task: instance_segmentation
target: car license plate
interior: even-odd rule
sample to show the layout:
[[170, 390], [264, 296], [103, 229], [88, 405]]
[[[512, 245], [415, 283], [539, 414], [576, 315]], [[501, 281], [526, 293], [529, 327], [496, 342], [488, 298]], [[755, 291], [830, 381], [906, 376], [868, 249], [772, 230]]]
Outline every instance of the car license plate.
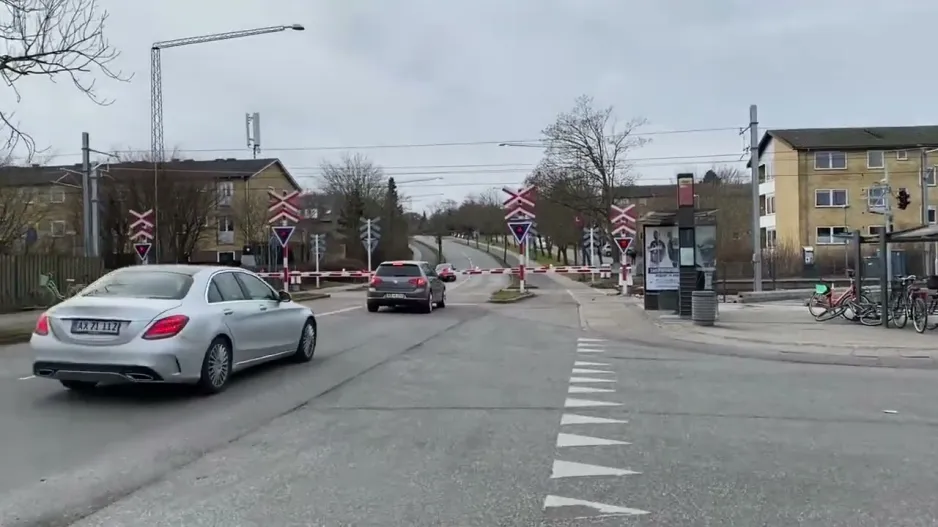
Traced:
[[121, 327], [121, 323], [117, 321], [83, 320], [72, 320], [71, 333], [76, 334], [101, 335], [118, 335]]
[[394, 299], [404, 299], [406, 295], [400, 294], [387, 294], [386, 293], [385, 298]]

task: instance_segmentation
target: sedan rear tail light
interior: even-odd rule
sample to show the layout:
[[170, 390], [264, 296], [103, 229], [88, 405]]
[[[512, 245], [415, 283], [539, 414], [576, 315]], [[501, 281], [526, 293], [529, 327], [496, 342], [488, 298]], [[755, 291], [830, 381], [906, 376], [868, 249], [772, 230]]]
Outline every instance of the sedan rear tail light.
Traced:
[[34, 333], [38, 335], [44, 336], [49, 334], [49, 326], [48, 315], [44, 312], [38, 319], [36, 325], [34, 329]]
[[169, 338], [176, 336], [184, 329], [189, 321], [189, 317], [182, 315], [174, 315], [160, 319], [153, 324], [145, 333], [142, 338], [150, 340]]
[[427, 282], [424, 278], [415, 278], [408, 280], [409, 283], [415, 286], [420, 287], [424, 286], [428, 283]]
[[372, 278], [369, 284], [372, 287], [374, 287], [382, 283], [381, 278], [375, 277], [373, 278]]

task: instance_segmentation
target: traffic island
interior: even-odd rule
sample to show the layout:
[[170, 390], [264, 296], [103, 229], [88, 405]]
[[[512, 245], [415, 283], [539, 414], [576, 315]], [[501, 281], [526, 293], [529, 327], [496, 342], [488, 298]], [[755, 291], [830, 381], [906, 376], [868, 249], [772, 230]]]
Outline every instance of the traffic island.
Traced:
[[492, 293], [488, 303], [505, 304], [515, 303], [535, 296], [535, 293], [531, 291], [526, 291], [522, 293], [518, 288], [503, 288]]

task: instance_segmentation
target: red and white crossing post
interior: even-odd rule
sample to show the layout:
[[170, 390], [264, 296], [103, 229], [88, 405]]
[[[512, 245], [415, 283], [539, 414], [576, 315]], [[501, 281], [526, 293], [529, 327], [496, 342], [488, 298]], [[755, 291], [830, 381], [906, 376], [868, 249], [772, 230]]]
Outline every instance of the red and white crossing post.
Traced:
[[527, 253], [527, 238], [534, 224], [535, 216], [535, 186], [527, 186], [516, 192], [506, 187], [502, 189], [510, 196], [504, 202], [505, 216], [508, 226], [519, 245], [519, 253], [521, 257], [519, 264], [519, 292], [524, 293], [525, 289], [525, 269], [528, 260]]
[[154, 209], [149, 209], [143, 212], [132, 210], [128, 211], [131, 217], [130, 232], [130, 240], [132, 241], [134, 251], [140, 259], [142, 265], [148, 264], [148, 256], [151, 250], [154, 237], [153, 233], [155, 224]]
[[631, 204], [623, 207], [619, 207], [615, 205], [611, 205], [610, 216], [611, 222], [613, 226], [612, 234], [619, 248], [620, 258], [620, 267], [619, 284], [623, 295], [628, 295], [628, 287], [631, 283], [631, 263], [626, 253], [633, 243], [637, 230], [637, 218], [634, 211], [635, 205]]
[[289, 291], [291, 282], [290, 277], [288, 249], [288, 243], [294, 232], [296, 225], [291, 225], [299, 222], [300, 217], [299, 200], [300, 190], [278, 192], [269, 188], [268, 193], [271, 199], [268, 209], [269, 213], [269, 218], [268, 222], [281, 245], [283, 252], [283, 276], [284, 290]]

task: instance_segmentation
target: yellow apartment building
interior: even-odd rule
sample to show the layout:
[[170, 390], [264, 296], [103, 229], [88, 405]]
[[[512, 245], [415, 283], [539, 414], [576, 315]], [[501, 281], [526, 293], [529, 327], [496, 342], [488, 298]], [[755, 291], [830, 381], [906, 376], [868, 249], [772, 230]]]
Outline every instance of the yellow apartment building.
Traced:
[[[826, 246], [843, 245], [846, 241], [836, 235], [859, 229], [865, 234], [877, 234], [884, 226], [884, 216], [876, 212], [887, 197], [891, 198], [895, 230], [922, 225], [923, 212], [930, 223], [935, 223], [938, 197], [934, 167], [938, 164], [938, 143], [938, 126], [906, 126], [896, 127], [792, 129], [767, 130], [759, 144], [760, 229], [764, 248], [783, 246], [799, 249], [808, 245], [822, 252]], [[909, 206], [904, 210], [897, 209], [895, 195], [904, 188], [911, 197]], [[877, 188], [888, 179], [892, 196], [884, 196]], [[927, 196], [924, 201], [920, 183], [924, 177], [927, 183]]]
[[[209, 160], [175, 159], [163, 163], [160, 174], [165, 177], [201, 185], [214, 196], [201, 202], [205, 210], [198, 211], [203, 217], [196, 249], [191, 256], [191, 262], [227, 262], [240, 259], [243, 245], [253, 242], [266, 243], [271, 234], [267, 221], [269, 200], [267, 191], [271, 188], [281, 192], [302, 189], [279, 159], [242, 159], [228, 158]], [[80, 165], [33, 166], [0, 168], [0, 203], [15, 204], [18, 196], [24, 197], [26, 205], [8, 218], [0, 218], [0, 223], [20, 222], [24, 225], [5, 225], [10, 228], [32, 232], [31, 250], [64, 254], [81, 254], [83, 245], [82, 230]], [[134, 192], [133, 186], [145, 187], [144, 200], [152, 200], [151, 186], [153, 166], [150, 162], [125, 162], [102, 166], [100, 185], [103, 209], [112, 206], [115, 210], [103, 210], [102, 217], [112, 213], [120, 217], [129, 216], [127, 209], [132, 206], [121, 196]], [[174, 196], [159, 196], [160, 205], [170, 208], [174, 206]], [[2, 248], [7, 251], [18, 252], [23, 250], [25, 237], [14, 246]]]

